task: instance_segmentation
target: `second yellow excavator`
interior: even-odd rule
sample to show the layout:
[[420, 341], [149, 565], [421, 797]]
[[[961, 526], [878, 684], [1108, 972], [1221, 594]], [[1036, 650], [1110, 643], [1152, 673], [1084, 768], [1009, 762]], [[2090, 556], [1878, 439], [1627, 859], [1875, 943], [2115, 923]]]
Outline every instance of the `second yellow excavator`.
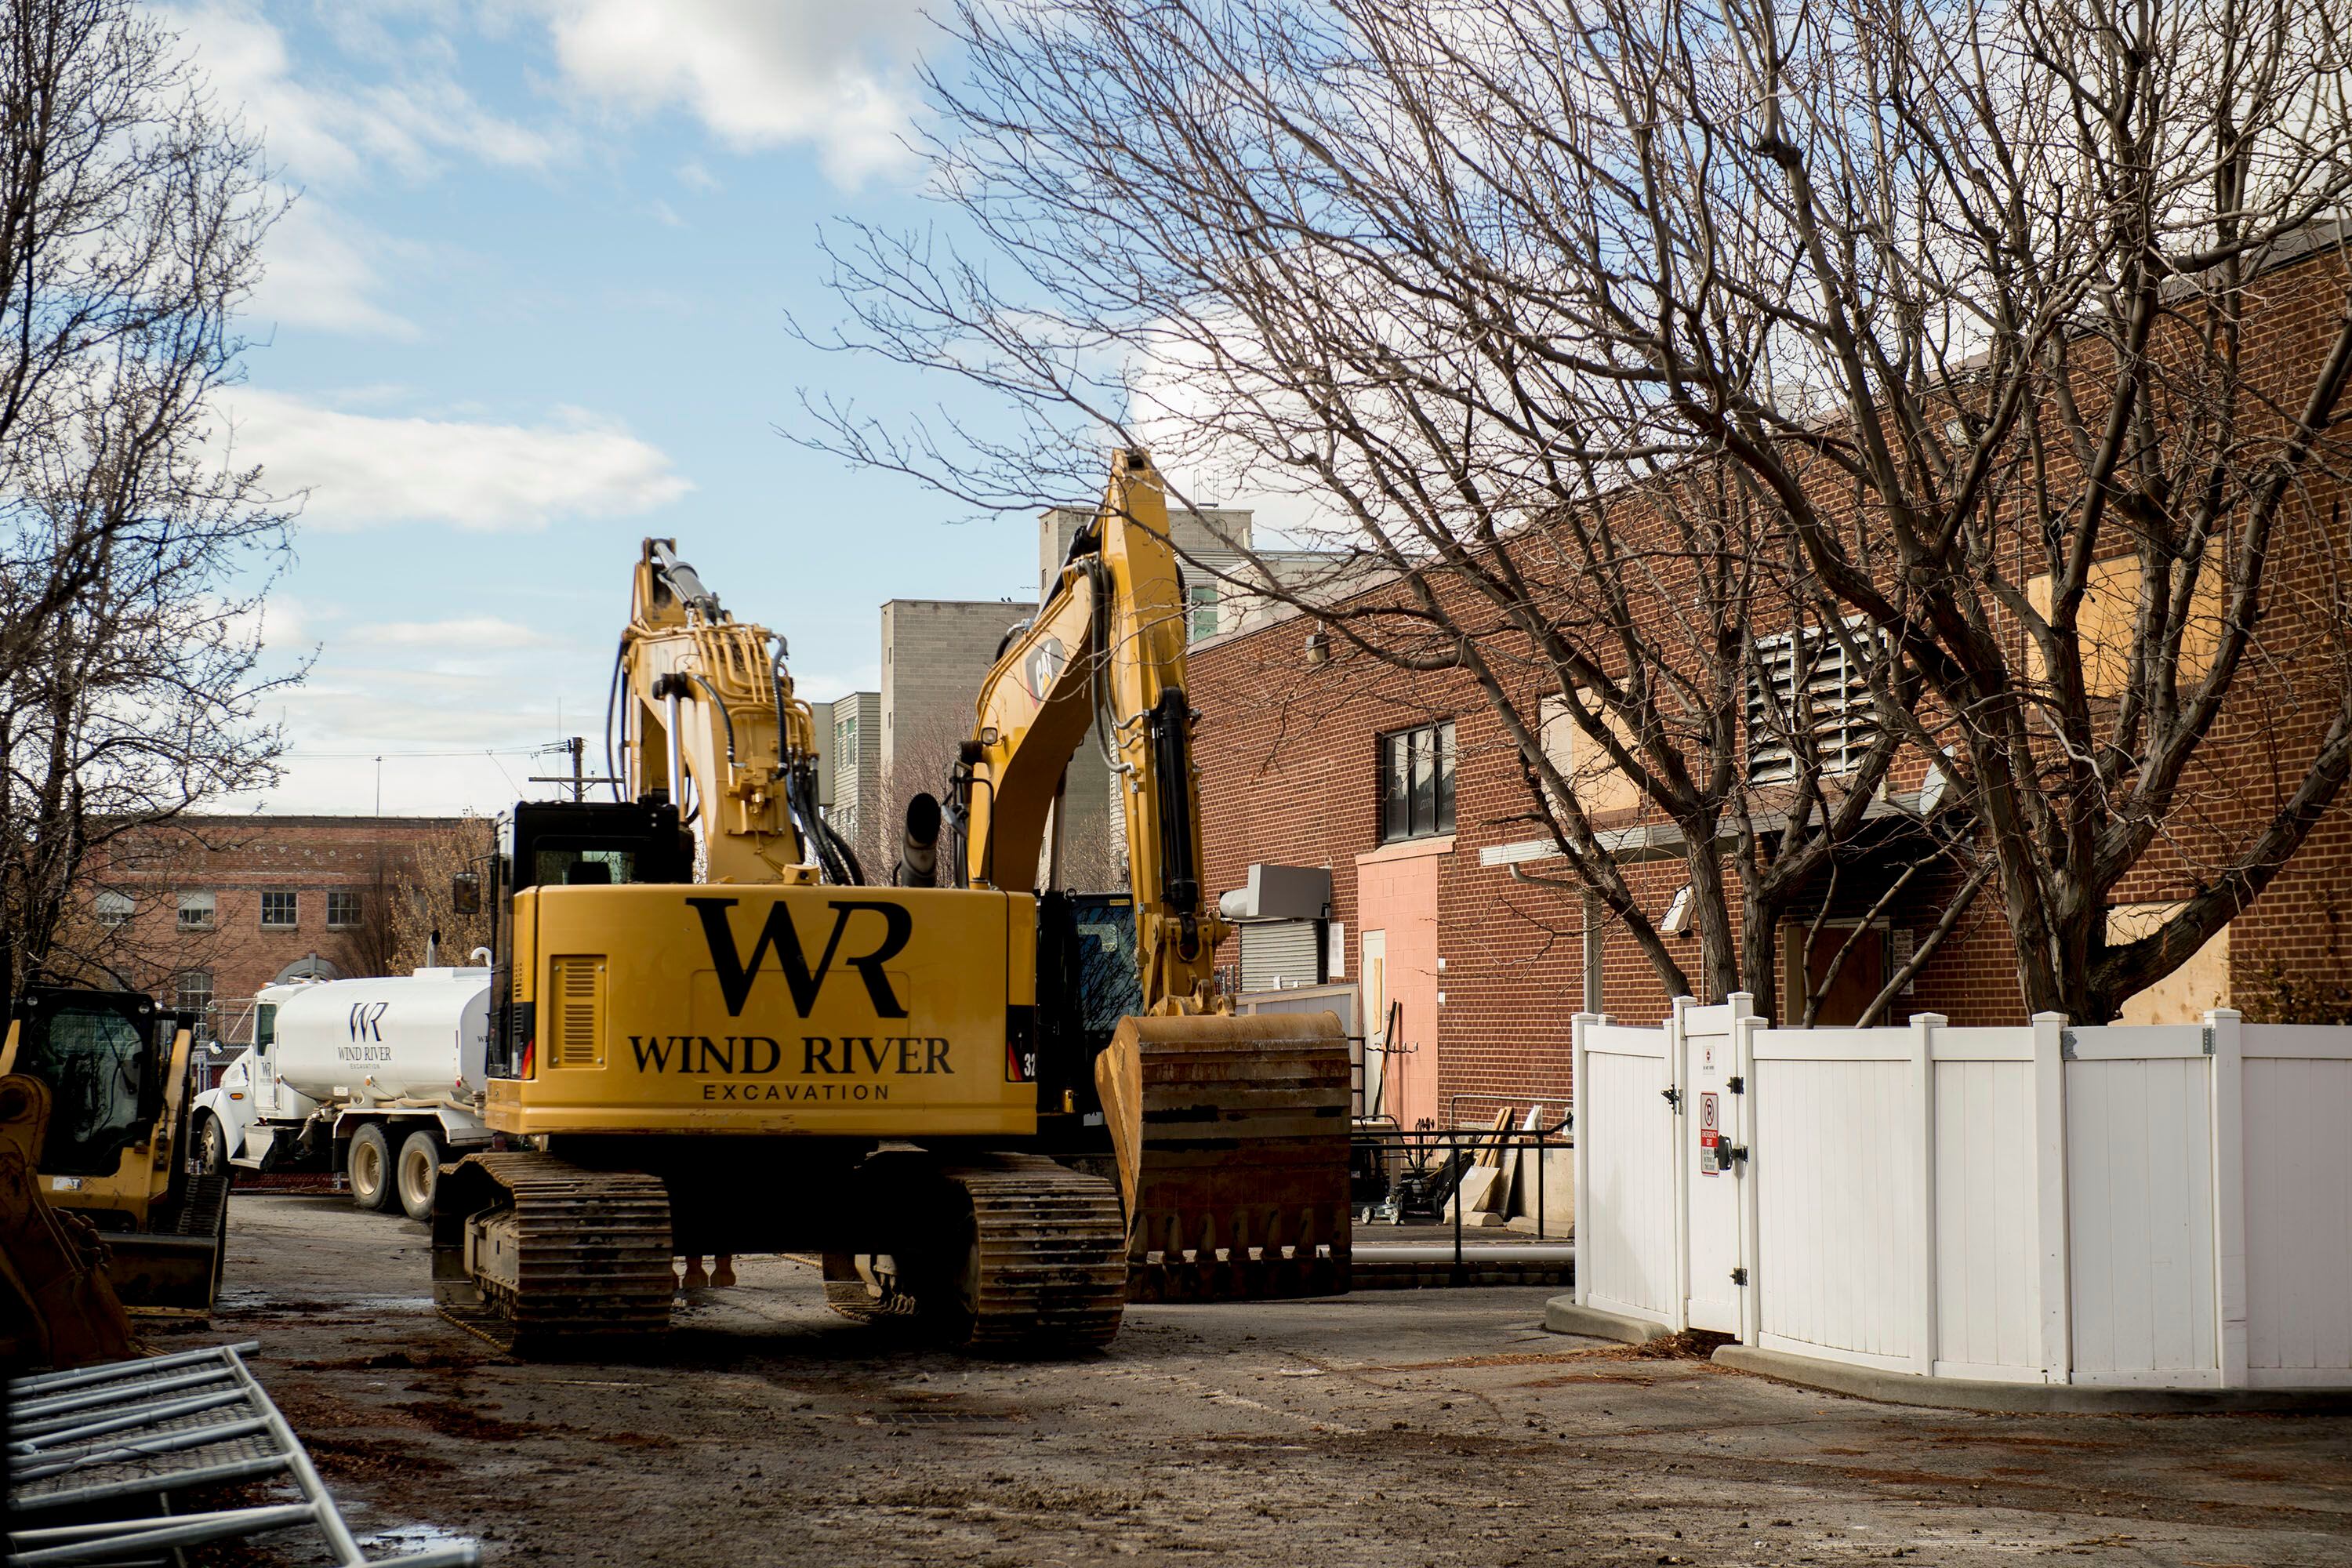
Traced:
[[1130, 1298], [1271, 1297], [1345, 1290], [1349, 1278], [1349, 1059], [1342, 1028], [1334, 1014], [1234, 1016], [1213, 988], [1213, 952], [1229, 930], [1208, 905], [1202, 879], [1200, 787], [1190, 742], [1196, 716], [1186, 696], [1187, 596], [1170, 531], [1164, 486], [1144, 451], [1118, 450], [1102, 508], [1076, 535], [1038, 616], [1010, 637], [980, 690], [976, 727], [950, 790], [950, 858], [964, 886], [1026, 889], [1053, 879], [1066, 765], [1092, 733], [1105, 743], [1122, 810], [1129, 888], [1126, 895], [1045, 894], [1041, 901], [1038, 977], [1041, 1038], [1057, 1047], [1044, 1079], [1083, 1124], [1096, 1108], [1113, 1149], [1128, 1233]]
[[[1197, 803], [1184, 739], [1181, 630], [1171, 647], [1157, 629], [1177, 596], [1162, 520], [1155, 545], [1128, 515], [1158, 497], [1139, 456], [1123, 461], [1087, 556], [1076, 556], [1036, 626], [993, 670], [953, 801], [964, 844], [946, 886], [874, 885], [816, 805], [813, 715], [793, 691], [779, 637], [732, 616], [666, 540], [646, 542], [614, 674], [622, 732], [614, 803], [519, 804], [492, 858], [495, 933], [486, 1122], [513, 1145], [444, 1169], [432, 1219], [436, 1297], [445, 1313], [489, 1338], [528, 1350], [666, 1327], [682, 1257], [688, 1283], [727, 1284], [735, 1255], [820, 1253], [832, 1303], [855, 1318], [919, 1318], [967, 1348], [1051, 1354], [1103, 1344], [1118, 1331], [1131, 1280], [1181, 1274], [1182, 1294], [1344, 1287], [1347, 1057], [1333, 1019], [1237, 1019], [1214, 1013], [1205, 986], [1217, 927], [1200, 909]], [[1118, 995], [1079, 996], [1059, 980], [1070, 924], [1033, 892], [1038, 825], [1076, 739], [1070, 709], [1104, 705], [1130, 770], [1136, 969]], [[1081, 1168], [1090, 1143], [1116, 1159], [1116, 1182]], [[1080, 656], [1054, 662], [1061, 626]]]

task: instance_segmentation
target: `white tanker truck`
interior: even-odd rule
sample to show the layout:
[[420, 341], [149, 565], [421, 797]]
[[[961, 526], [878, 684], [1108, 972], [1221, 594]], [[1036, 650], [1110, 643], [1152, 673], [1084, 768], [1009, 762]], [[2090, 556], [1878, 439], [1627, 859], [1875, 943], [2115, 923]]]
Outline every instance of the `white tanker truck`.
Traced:
[[238, 1054], [195, 1104], [194, 1144], [207, 1169], [344, 1170], [354, 1203], [363, 1209], [390, 1210], [396, 1203], [413, 1219], [430, 1220], [437, 1169], [445, 1162], [491, 1145], [492, 1135], [481, 1120], [488, 1026], [488, 968], [418, 968], [411, 976], [271, 985], [255, 997], [253, 1047]]

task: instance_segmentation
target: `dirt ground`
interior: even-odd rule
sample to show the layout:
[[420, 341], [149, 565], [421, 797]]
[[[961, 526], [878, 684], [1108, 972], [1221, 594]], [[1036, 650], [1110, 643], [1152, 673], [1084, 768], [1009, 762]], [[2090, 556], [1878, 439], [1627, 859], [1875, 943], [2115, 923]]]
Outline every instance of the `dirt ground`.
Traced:
[[2216, 1568], [2235, 1564], [2352, 1563], [2352, 1419], [2265, 1417], [2005, 1417], [1885, 1407], [1541, 1332], [1542, 1289], [1375, 1292], [1302, 1304], [1135, 1307], [1110, 1352], [1056, 1365], [981, 1363], [893, 1342], [829, 1314], [812, 1269], [786, 1259], [747, 1260], [739, 1287], [700, 1298], [666, 1347], [639, 1360], [583, 1364], [517, 1364], [433, 1314], [422, 1227], [326, 1196], [240, 1194], [233, 1204], [223, 1331], [262, 1342], [255, 1365], [364, 1531], [420, 1542], [443, 1531], [478, 1537], [490, 1562], [1039, 1565], [1115, 1561], [1317, 1568], [1328, 1564], [2006, 1563], [2038, 1558]]

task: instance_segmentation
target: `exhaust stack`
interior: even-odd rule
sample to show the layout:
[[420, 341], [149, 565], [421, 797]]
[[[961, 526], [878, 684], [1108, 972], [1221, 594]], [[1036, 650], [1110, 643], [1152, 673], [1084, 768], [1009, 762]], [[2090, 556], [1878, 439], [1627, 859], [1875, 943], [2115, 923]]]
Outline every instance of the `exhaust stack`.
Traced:
[[937, 885], [938, 845], [942, 816], [940, 801], [927, 792], [919, 792], [908, 801], [901, 851], [894, 879], [895, 886], [932, 888]]

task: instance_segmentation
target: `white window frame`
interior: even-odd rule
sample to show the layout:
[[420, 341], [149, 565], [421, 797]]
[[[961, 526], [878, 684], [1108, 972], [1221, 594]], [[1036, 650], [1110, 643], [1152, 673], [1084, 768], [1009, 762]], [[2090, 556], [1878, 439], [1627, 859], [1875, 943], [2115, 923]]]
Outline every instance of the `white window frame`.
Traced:
[[1188, 641], [1199, 641], [1217, 635], [1221, 627], [1221, 595], [1216, 583], [1189, 584], [1187, 590], [1187, 619]]
[[93, 901], [93, 914], [100, 925], [108, 929], [117, 929], [136, 915], [136, 900], [131, 895], [111, 889], [100, 889], [96, 892]]
[[[1878, 726], [1871, 701], [1868, 667], [1855, 664], [1845, 640], [1831, 636], [1824, 627], [1805, 631], [1806, 644], [1817, 650], [1807, 684], [1812, 710], [1811, 725], [1823, 774], [1832, 776], [1853, 772], [1878, 739]], [[1765, 784], [1793, 782], [1798, 773], [1795, 750], [1769, 725], [1767, 708], [1755, 669], [1750, 669], [1743, 681], [1747, 783]], [[1795, 721], [1795, 635], [1784, 633], [1757, 640], [1759, 661], [1771, 676], [1784, 710]], [[1847, 630], [1858, 642], [1876, 641], [1866, 622], [1848, 621]]]
[[[326, 893], [326, 918], [328, 930], [350, 929], [362, 923], [364, 917], [363, 895], [359, 889], [329, 889]], [[347, 918], [337, 919], [337, 902], [339, 899], [350, 900]]]
[[[215, 978], [211, 971], [206, 969], [194, 969], [182, 972], [173, 977], [173, 1005], [175, 1010], [208, 1015], [216, 998]], [[187, 999], [192, 994], [188, 988], [188, 981], [199, 977], [204, 981], [202, 1006], [192, 1007], [187, 1005]]]
[[[264, 889], [259, 894], [259, 929], [276, 931], [297, 930], [299, 925], [299, 891], [281, 889]], [[282, 920], [271, 919], [272, 900], [289, 900], [288, 908], [289, 918]]]
[[182, 892], [177, 897], [177, 929], [184, 931], [207, 931], [215, 929], [217, 918], [217, 895], [213, 891]]

